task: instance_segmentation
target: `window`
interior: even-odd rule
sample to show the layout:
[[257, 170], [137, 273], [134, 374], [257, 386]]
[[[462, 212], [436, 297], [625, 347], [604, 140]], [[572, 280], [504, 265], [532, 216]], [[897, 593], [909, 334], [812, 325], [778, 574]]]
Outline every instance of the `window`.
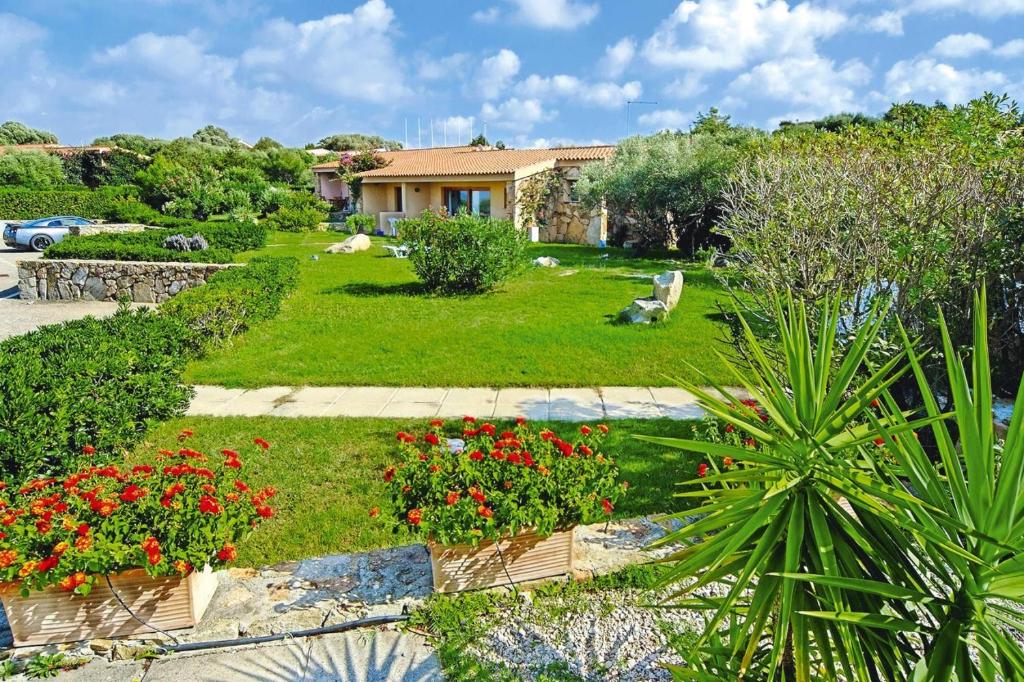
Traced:
[[395, 211], [400, 212], [404, 211], [403, 200], [403, 194], [402, 187], [400, 186], [394, 188], [395, 204]]
[[579, 203], [579, 194], [577, 186], [577, 180], [568, 180], [568, 199], [570, 203]]
[[487, 190], [446, 188], [444, 193], [446, 209], [450, 215], [454, 215], [463, 210], [476, 215], [485, 216], [491, 216], [491, 192]]

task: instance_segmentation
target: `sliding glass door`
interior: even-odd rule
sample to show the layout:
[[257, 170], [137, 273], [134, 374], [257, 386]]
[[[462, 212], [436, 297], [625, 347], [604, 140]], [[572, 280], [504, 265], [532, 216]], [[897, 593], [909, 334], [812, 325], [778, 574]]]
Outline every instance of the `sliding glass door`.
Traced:
[[451, 188], [444, 189], [445, 203], [448, 213], [454, 215], [463, 210], [476, 215], [485, 216], [491, 216], [491, 195], [490, 190]]

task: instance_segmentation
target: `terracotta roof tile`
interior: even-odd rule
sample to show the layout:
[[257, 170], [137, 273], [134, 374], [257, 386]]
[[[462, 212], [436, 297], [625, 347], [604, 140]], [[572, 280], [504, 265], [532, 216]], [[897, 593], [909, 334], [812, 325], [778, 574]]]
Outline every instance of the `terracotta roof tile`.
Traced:
[[[365, 178], [483, 175], [513, 174], [517, 169], [547, 160], [576, 161], [588, 161], [608, 158], [614, 153], [614, 146], [597, 146], [544, 149], [510, 149], [502, 150], [464, 146], [438, 148], [403, 150], [378, 153], [390, 163], [385, 167], [365, 172], [359, 175]], [[315, 165], [314, 169], [333, 169], [338, 167], [338, 161]]]

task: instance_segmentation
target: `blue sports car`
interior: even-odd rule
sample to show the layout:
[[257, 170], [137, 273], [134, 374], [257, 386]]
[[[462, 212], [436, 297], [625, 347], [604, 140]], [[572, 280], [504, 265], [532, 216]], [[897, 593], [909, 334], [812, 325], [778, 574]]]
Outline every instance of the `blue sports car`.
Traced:
[[21, 223], [8, 223], [3, 229], [3, 242], [10, 247], [43, 251], [50, 245], [60, 241], [69, 233], [69, 227], [78, 226], [93, 225], [93, 221], [76, 216], [53, 216]]

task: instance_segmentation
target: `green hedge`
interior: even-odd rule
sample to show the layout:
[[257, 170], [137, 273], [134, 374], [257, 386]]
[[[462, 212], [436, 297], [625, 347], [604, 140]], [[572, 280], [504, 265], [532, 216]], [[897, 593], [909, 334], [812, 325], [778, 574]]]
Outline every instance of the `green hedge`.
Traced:
[[[232, 253], [258, 249], [266, 243], [268, 232], [265, 227], [249, 223], [213, 223], [188, 223], [171, 228], [148, 230], [142, 232], [101, 234], [82, 237], [69, 237], [49, 247], [44, 254], [47, 259], [92, 259], [134, 261], [224, 263], [232, 261]], [[200, 233], [212, 248], [196, 252], [182, 252], [163, 248], [164, 239], [175, 234], [190, 236]]]
[[246, 330], [256, 322], [272, 318], [278, 314], [282, 301], [297, 286], [298, 272], [298, 260], [292, 257], [262, 257], [251, 260], [245, 267], [227, 269], [213, 275], [204, 286], [185, 290], [161, 305], [162, 313], [179, 321], [193, 332], [192, 341], [197, 352], [220, 343], [233, 336]]
[[106, 319], [88, 318], [40, 328], [36, 332], [0, 341], [0, 473], [7, 481], [63, 471], [80, 463], [85, 445], [96, 448], [95, 461], [104, 461], [140, 442], [150, 424], [183, 414], [191, 397], [191, 389], [181, 383], [190, 332], [176, 319], [145, 310], [132, 312], [125, 309]]
[[137, 187], [119, 186], [89, 190], [81, 188], [75, 189], [40, 190], [10, 189], [0, 189], [0, 219], [15, 220], [28, 220], [55, 215], [75, 215], [92, 219], [104, 218], [120, 203], [124, 203], [126, 199], [137, 196]]

